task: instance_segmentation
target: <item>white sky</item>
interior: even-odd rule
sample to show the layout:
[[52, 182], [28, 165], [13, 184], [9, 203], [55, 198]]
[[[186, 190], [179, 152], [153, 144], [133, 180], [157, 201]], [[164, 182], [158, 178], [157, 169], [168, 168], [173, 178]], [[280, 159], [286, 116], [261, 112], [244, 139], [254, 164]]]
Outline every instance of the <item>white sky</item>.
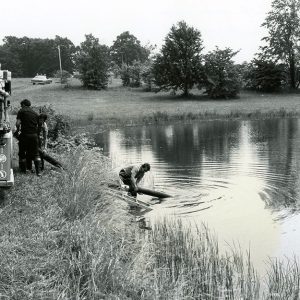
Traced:
[[3, 36], [11, 35], [19, 37], [27, 36], [31, 38], [53, 38], [57, 35], [69, 38], [76, 46], [85, 40], [84, 35], [91, 33], [99, 39], [100, 43], [110, 46], [120, 33], [128, 31], [139, 39], [144, 46], [147, 42], [158, 45], [158, 50], [162, 44], [172, 25], [182, 20], [186, 21], [190, 25], [200, 30], [205, 47], [204, 52], [211, 50], [216, 46], [222, 49], [228, 47], [237, 50], [241, 49], [235, 60], [239, 62], [251, 60], [261, 44], [261, 39], [265, 34], [261, 25], [271, 7], [271, 0], [142, 0], [88, 0], [82, 1], [72, 0], [9, 0], [4, 10], [2, 0], [2, 7], [0, 33], [0, 41], [2, 45]]

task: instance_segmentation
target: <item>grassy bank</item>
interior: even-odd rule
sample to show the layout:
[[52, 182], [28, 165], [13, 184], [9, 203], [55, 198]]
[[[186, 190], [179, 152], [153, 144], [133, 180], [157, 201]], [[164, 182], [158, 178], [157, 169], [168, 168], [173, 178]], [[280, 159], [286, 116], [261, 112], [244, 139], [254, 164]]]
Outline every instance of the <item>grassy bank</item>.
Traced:
[[145, 92], [141, 89], [137, 89], [122, 87], [120, 80], [114, 78], [107, 90], [95, 91], [83, 89], [77, 79], [72, 79], [71, 83], [69, 88], [65, 88], [58, 83], [43, 86], [31, 85], [29, 79], [13, 79], [13, 94], [11, 98], [12, 106], [17, 108], [21, 99], [28, 98], [34, 103], [32, 104], [42, 106], [46, 104], [51, 104], [57, 112], [70, 116], [78, 126], [95, 124], [107, 126], [143, 124], [199, 119], [232, 118], [256, 118], [290, 116], [298, 116], [300, 113], [300, 103], [298, 94], [267, 94], [249, 93], [241, 92], [239, 99], [225, 100], [213, 100], [209, 99], [196, 89], [192, 91], [193, 95], [189, 98], [185, 99], [177, 95], [172, 96], [168, 93], [161, 93]]
[[[33, 174], [22, 175], [16, 171], [16, 184], [7, 194], [0, 211], [1, 237], [0, 258], [0, 299], [162, 299], [299, 299], [299, 270], [296, 264], [290, 264], [287, 269], [280, 263], [271, 263], [268, 275], [263, 279], [258, 277], [249, 260], [244, 259], [240, 251], [234, 249], [229, 253], [219, 253], [218, 244], [206, 228], [199, 229], [196, 235], [192, 234], [177, 221], [163, 220], [150, 231], [141, 230], [128, 212], [127, 204], [108, 195], [106, 191], [108, 182], [113, 178], [110, 161], [96, 150], [86, 150], [79, 147], [60, 154], [66, 165], [66, 171], [58, 171], [48, 167], [41, 179]], [[260, 286], [264, 283], [267, 288], [263, 291]]]

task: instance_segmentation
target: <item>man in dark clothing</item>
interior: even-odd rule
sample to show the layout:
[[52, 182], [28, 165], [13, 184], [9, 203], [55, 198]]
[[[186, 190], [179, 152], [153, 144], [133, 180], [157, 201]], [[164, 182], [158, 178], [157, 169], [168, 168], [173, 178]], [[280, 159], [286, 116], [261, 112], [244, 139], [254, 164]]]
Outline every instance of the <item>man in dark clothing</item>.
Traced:
[[31, 103], [28, 99], [21, 100], [21, 108], [17, 115], [17, 119], [16, 124], [17, 132], [21, 132], [19, 138], [19, 165], [21, 173], [26, 173], [26, 160], [33, 160], [35, 165], [36, 174], [39, 176], [41, 175], [41, 160], [39, 155], [38, 144], [38, 114], [31, 109]]
[[124, 184], [129, 186], [129, 194], [135, 197], [137, 196], [138, 186], [138, 184], [143, 177], [146, 172], [150, 170], [150, 165], [149, 163], [145, 163], [141, 165], [132, 165], [124, 168], [119, 172], [119, 176], [122, 181]]

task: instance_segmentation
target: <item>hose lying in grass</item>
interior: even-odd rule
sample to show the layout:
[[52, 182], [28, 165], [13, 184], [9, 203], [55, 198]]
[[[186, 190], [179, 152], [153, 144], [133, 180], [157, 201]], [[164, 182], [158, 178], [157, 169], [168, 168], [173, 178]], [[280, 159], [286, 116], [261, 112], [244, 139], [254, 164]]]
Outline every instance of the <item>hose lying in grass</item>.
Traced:
[[[59, 168], [63, 169], [63, 165], [58, 161], [52, 157], [44, 151], [39, 148], [38, 150], [41, 157], [41, 158], [45, 160], [54, 166]], [[19, 135], [16, 131], [13, 135], [18, 141], [19, 139]]]
[[53, 166], [63, 169], [63, 167], [61, 163], [52, 157], [44, 151], [40, 149], [39, 148], [39, 153], [41, 157], [42, 158], [46, 161], [53, 165]]

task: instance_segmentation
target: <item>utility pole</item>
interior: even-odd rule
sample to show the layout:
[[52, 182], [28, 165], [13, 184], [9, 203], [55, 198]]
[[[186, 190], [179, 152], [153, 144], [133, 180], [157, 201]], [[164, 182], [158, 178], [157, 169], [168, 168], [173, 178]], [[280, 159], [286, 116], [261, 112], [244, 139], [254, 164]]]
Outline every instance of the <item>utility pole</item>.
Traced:
[[60, 68], [61, 80], [61, 84], [62, 82], [62, 76], [63, 78], [62, 68], [61, 59], [60, 46], [58, 46], [59, 61]]

